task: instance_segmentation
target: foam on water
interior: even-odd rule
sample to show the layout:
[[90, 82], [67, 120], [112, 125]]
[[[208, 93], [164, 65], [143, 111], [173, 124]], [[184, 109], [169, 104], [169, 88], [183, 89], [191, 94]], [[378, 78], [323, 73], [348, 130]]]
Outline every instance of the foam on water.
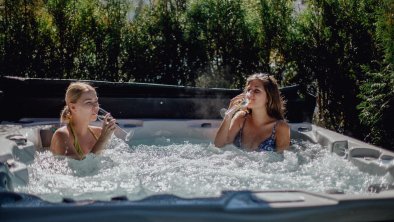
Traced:
[[295, 142], [292, 151], [286, 151], [283, 155], [266, 152], [261, 153], [253, 152], [246, 152], [230, 146], [223, 149], [216, 148], [208, 142], [163, 138], [146, 141], [133, 141], [133, 145], [129, 146], [117, 138], [113, 138], [110, 145], [100, 156], [90, 155], [83, 161], [54, 157], [49, 151], [38, 153], [35, 160], [29, 167], [29, 185], [16, 187], [16, 191], [34, 194], [46, 200], [60, 202], [64, 196], [78, 200], [86, 199], [107, 200], [115, 196], [126, 196], [132, 201], [156, 194], [172, 194], [186, 198], [218, 196], [224, 190], [256, 190], [279, 189], [299, 189], [316, 192], [323, 192], [334, 189], [343, 191], [347, 194], [367, 193], [367, 187], [372, 184], [392, 183], [390, 176], [375, 176], [361, 172], [349, 162], [327, 151], [319, 145], [303, 142]]

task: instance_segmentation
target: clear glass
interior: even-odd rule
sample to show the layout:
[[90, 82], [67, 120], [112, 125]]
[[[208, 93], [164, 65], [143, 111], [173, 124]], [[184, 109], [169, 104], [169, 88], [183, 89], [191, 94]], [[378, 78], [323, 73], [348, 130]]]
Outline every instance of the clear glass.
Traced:
[[[127, 142], [130, 141], [134, 133], [134, 130], [131, 130], [128, 132], [120, 127], [117, 122], [116, 124], [116, 128], [114, 132], [115, 136]], [[103, 122], [105, 117], [109, 112], [101, 108], [99, 108], [97, 119], [101, 122]]]
[[222, 118], [223, 118], [230, 113], [234, 111], [238, 110], [247, 106], [249, 102], [250, 101], [246, 98], [244, 98], [239, 104], [235, 105], [229, 109], [222, 108], [220, 111], [220, 114]]

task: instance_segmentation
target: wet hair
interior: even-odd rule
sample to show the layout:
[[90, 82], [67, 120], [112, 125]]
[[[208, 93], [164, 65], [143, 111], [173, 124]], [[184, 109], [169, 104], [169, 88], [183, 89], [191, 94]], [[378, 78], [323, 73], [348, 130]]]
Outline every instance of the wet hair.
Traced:
[[65, 96], [65, 100], [66, 104], [61, 112], [60, 119], [61, 123], [67, 123], [70, 121], [71, 117], [71, 112], [68, 105], [71, 103], [75, 103], [79, 100], [83, 93], [91, 91], [95, 91], [95, 90], [92, 86], [87, 83], [79, 82], [72, 82], [68, 87]]
[[280, 93], [278, 85], [276, 80], [274, 77], [264, 73], [255, 73], [257, 74], [253, 74], [248, 77], [246, 82], [245, 89], [249, 85], [251, 81], [256, 80], [260, 80], [263, 84], [263, 86], [267, 96], [267, 105], [266, 103], [267, 114], [271, 117], [278, 119], [284, 119], [285, 107], [285, 102], [282, 97]]

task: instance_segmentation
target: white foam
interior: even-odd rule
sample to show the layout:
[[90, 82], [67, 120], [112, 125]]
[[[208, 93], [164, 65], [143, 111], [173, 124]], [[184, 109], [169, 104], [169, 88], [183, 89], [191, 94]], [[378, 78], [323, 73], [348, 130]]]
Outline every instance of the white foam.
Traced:
[[101, 156], [89, 155], [85, 160], [79, 161], [63, 158], [56, 158], [49, 152], [38, 153], [34, 162], [29, 167], [29, 184], [25, 187], [16, 187], [16, 191], [34, 194], [48, 201], [61, 201], [64, 196], [78, 200], [86, 199], [107, 200], [112, 197], [125, 195], [132, 201], [156, 194], [172, 194], [186, 198], [218, 196], [224, 190], [256, 190], [279, 189], [299, 189], [316, 192], [322, 192], [332, 189], [341, 190], [348, 194], [365, 193], [368, 185], [388, 182], [390, 176], [380, 177], [361, 172], [349, 162], [337, 156], [330, 153], [318, 145], [305, 142], [295, 142], [292, 151], [286, 151], [283, 155], [272, 153], [245, 152], [233, 147], [227, 147], [223, 149], [216, 148], [207, 141], [184, 142], [178, 138], [161, 138], [144, 142], [140, 141], [134, 141], [130, 147], [121, 140], [113, 137], [109, 146]]

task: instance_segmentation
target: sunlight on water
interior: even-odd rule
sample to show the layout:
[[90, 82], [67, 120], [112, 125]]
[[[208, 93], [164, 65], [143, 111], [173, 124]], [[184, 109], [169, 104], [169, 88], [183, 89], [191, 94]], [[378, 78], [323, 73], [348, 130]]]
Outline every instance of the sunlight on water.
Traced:
[[87, 199], [102, 200], [107, 200], [115, 196], [126, 196], [132, 201], [156, 194], [172, 194], [186, 198], [217, 196], [224, 190], [256, 190], [279, 189], [299, 189], [316, 192], [323, 192], [334, 189], [350, 194], [366, 193], [369, 185], [391, 182], [392, 178], [388, 176], [374, 176], [361, 172], [349, 162], [337, 156], [330, 153], [318, 145], [305, 142], [295, 142], [292, 150], [283, 154], [269, 153], [246, 152], [233, 147], [219, 149], [207, 142], [189, 140], [185, 142], [179, 139], [161, 138], [153, 140], [135, 140], [130, 147], [121, 140], [113, 138], [110, 145], [101, 156], [89, 155], [84, 161], [78, 161], [65, 158], [53, 157], [50, 152], [38, 153], [34, 162], [29, 167], [29, 184], [25, 187], [16, 187], [16, 191], [25, 192], [39, 196], [45, 200], [54, 201], [61, 201], [63, 197], [73, 198], [77, 200]]

